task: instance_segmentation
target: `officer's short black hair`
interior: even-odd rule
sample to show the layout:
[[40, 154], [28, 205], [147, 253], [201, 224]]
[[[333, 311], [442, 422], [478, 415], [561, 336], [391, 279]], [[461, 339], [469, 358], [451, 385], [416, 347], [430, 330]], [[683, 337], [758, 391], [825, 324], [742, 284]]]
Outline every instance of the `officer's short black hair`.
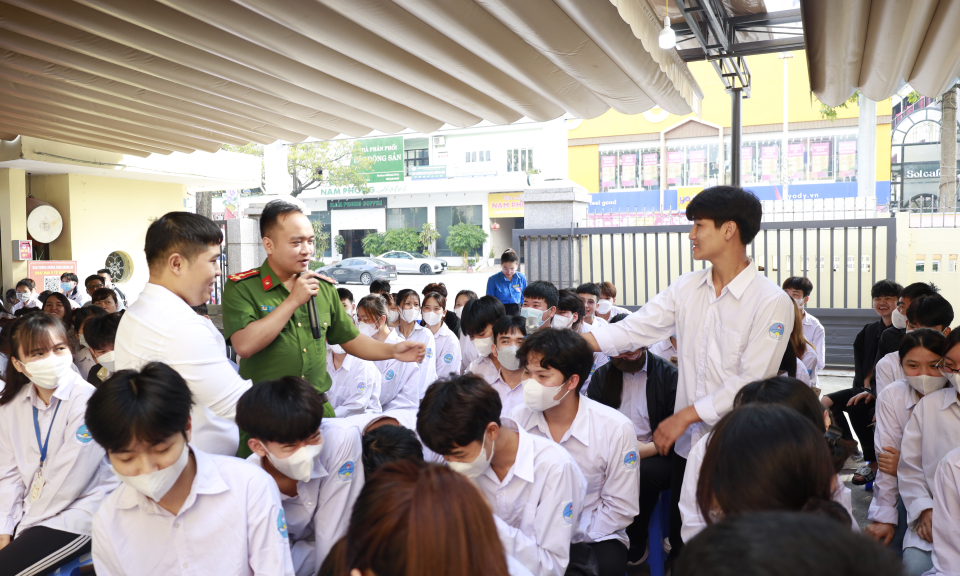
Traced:
[[567, 289], [559, 291], [559, 298], [557, 308], [558, 311], [564, 311], [578, 314], [577, 320], [571, 327], [578, 327], [582, 322], [585, 315], [585, 306], [582, 299], [575, 293]]
[[476, 337], [483, 332], [487, 326], [491, 326], [497, 322], [500, 318], [506, 315], [506, 311], [501, 301], [497, 298], [491, 295], [487, 295], [476, 299], [469, 300], [464, 307], [461, 317], [461, 329], [466, 335]]
[[872, 286], [871, 291], [871, 298], [891, 297], [898, 298], [903, 290], [902, 286], [892, 280], [885, 279], [879, 281]]
[[600, 288], [597, 284], [593, 283], [582, 283], [577, 287], [575, 291], [577, 295], [583, 294], [587, 294], [594, 295], [599, 300], [601, 297], [601, 292]]
[[526, 318], [519, 316], [506, 315], [497, 320], [493, 327], [493, 338], [495, 343], [499, 336], [504, 335], [508, 335], [513, 332], [516, 331], [525, 336], [527, 335], [526, 326]]
[[318, 432], [323, 417], [325, 396], [318, 393], [308, 381], [298, 377], [286, 376], [276, 380], [263, 381], [255, 384], [242, 395], [237, 404], [236, 411], [236, 424], [252, 438], [265, 442], [273, 442], [289, 444], [305, 441]]
[[62, 282], [75, 282], [79, 283], [78, 277], [75, 273], [67, 272], [62, 274], [60, 278]]
[[745, 246], [750, 244], [759, 231], [762, 218], [762, 206], [756, 195], [737, 186], [715, 186], [706, 189], [695, 195], [686, 208], [686, 216], [689, 221], [708, 219], [713, 221], [716, 228], [720, 228], [725, 223], [731, 221], [737, 225], [741, 243]]
[[85, 425], [92, 438], [110, 454], [125, 451], [138, 441], [153, 445], [164, 441], [177, 434], [186, 434], [193, 401], [190, 389], [178, 372], [164, 363], [154, 362], [146, 365], [140, 371], [126, 370], [118, 372], [101, 384], [88, 400], [85, 416]]
[[424, 444], [434, 452], [441, 455], [449, 455], [459, 447], [464, 447], [475, 441], [482, 442], [486, 428], [491, 421], [499, 426], [502, 405], [499, 394], [481, 377], [472, 373], [462, 375], [456, 375], [438, 380], [428, 387], [420, 405], [417, 417], [417, 431]]
[[24, 278], [17, 282], [16, 288], [22, 287], [20, 286], [27, 287], [31, 292], [36, 290], [36, 282], [32, 279], [28, 278]]
[[921, 296], [931, 295], [939, 293], [939, 288], [932, 284], [933, 283], [917, 282], [902, 288], [902, 289], [898, 297], [913, 300]]
[[389, 281], [382, 279], [375, 279], [370, 285], [370, 294], [389, 294], [391, 291], [391, 287]]
[[543, 300], [550, 308], [558, 306], [559, 294], [557, 287], [548, 281], [538, 280], [528, 284], [523, 293], [523, 298], [534, 298]]
[[539, 330], [524, 340], [517, 353], [521, 368], [527, 366], [530, 355], [540, 355], [541, 359], [539, 364], [542, 368], [559, 370], [566, 381], [574, 375], [580, 376], [577, 387], [578, 393], [590, 375], [594, 360], [593, 351], [586, 341], [578, 332], [571, 330], [560, 330], [547, 328]]
[[[223, 241], [222, 230], [211, 220], [203, 216], [186, 212], [170, 212], [161, 217], [149, 226], [146, 233], [145, 252], [148, 266], [152, 272], [159, 273], [163, 268], [165, 262], [173, 253], [178, 253], [191, 262], [199, 255], [213, 246], [219, 246]], [[109, 270], [99, 270], [98, 274], [110, 274]]]
[[346, 300], [354, 304], [354, 297], [352, 292], [348, 288], [338, 287], [337, 291], [340, 301]]
[[783, 291], [788, 289], [801, 291], [804, 297], [809, 297], [812, 292], [813, 286], [809, 278], [798, 276], [792, 276], [783, 281], [782, 287]]
[[300, 207], [292, 203], [281, 200], [272, 200], [264, 206], [259, 222], [260, 233], [262, 238], [267, 236], [278, 223], [280, 219], [292, 213], [303, 213]]
[[362, 440], [362, 459], [365, 477], [368, 478], [381, 467], [400, 460], [408, 459], [420, 463], [424, 462], [422, 446], [414, 431], [401, 426], [391, 425], [382, 425], [364, 434]]
[[[84, 325], [84, 330], [83, 334], [89, 348], [96, 350], [104, 350], [115, 345], [116, 336], [122, 314], [118, 312], [104, 315], [90, 317]], [[92, 306], [88, 308], [100, 308]]]
[[949, 327], [954, 318], [954, 312], [950, 303], [939, 294], [922, 295], [913, 299], [905, 314], [909, 323], [923, 327], [932, 327], [939, 326], [943, 328]]

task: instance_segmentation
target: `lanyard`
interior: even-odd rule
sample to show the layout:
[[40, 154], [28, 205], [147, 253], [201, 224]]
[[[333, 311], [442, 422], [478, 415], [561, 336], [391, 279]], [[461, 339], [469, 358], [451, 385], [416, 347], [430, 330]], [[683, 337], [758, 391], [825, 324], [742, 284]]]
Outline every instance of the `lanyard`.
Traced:
[[40, 429], [38, 419], [38, 411], [35, 405], [32, 407], [34, 424], [39, 448], [40, 448], [40, 467], [42, 468], [46, 457], [50, 435], [52, 431], [52, 427], [56, 417], [57, 413], [62, 402], [58, 398], [57, 406], [56, 408], [48, 430], [46, 441], [41, 442]]

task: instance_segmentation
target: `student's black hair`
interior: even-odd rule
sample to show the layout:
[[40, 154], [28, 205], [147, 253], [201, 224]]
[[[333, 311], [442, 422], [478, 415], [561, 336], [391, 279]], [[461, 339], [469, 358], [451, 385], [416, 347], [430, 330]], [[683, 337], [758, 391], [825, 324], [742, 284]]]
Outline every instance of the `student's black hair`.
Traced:
[[121, 370], [101, 384], [88, 400], [85, 418], [86, 427], [93, 439], [109, 453], [123, 451], [139, 441], [151, 445], [157, 444], [177, 434], [186, 434], [193, 401], [189, 387], [176, 370], [160, 362], [146, 364], [141, 370]]
[[577, 394], [589, 377], [593, 364], [593, 352], [586, 340], [578, 333], [572, 330], [548, 329], [539, 330], [524, 340], [516, 354], [521, 367], [526, 367], [532, 354], [541, 355], [540, 365], [542, 368], [558, 370], [563, 376], [565, 381], [569, 380], [575, 374], [579, 376], [577, 387]]
[[325, 396], [317, 393], [313, 386], [304, 379], [293, 376], [286, 376], [276, 380], [261, 381], [255, 384], [240, 397], [236, 409], [236, 424], [252, 438], [265, 442], [274, 442], [288, 444], [305, 441], [318, 432], [323, 417]]
[[414, 431], [402, 426], [390, 425], [382, 425], [362, 435], [362, 462], [364, 469], [365, 478], [368, 478], [381, 467], [400, 460], [408, 459], [420, 463], [424, 463], [422, 446]]
[[557, 307], [558, 312], [561, 311], [577, 313], [577, 321], [569, 327], [575, 329], [582, 324], [585, 313], [585, 306], [582, 299], [569, 289], [559, 290], [559, 297]]
[[960, 329], [952, 330], [947, 337], [944, 351], [944, 355], [950, 352], [954, 346], [960, 344]]
[[940, 293], [939, 292], [939, 288], [932, 283], [916, 282], [902, 288], [902, 289], [898, 297], [910, 299], [911, 301], [921, 296], [926, 296]]
[[96, 350], [103, 350], [114, 346], [117, 332], [122, 315], [119, 313], [113, 313], [100, 316], [91, 316], [84, 326], [84, 336], [89, 348]]
[[482, 442], [486, 428], [491, 421], [499, 426], [502, 405], [499, 394], [481, 377], [472, 373], [467, 373], [437, 380], [427, 388], [425, 395], [421, 401], [417, 417], [417, 431], [424, 445], [437, 454], [448, 455], [459, 447], [464, 447], [475, 441]]
[[72, 326], [76, 334], [79, 334], [81, 329], [86, 321], [92, 317], [103, 316], [108, 314], [103, 308], [96, 306], [85, 306], [74, 310], [72, 318]]
[[782, 289], [786, 290], [789, 289], [801, 291], [804, 297], [809, 297], [813, 289], [813, 284], [809, 278], [800, 276], [792, 276], [783, 281]]
[[43, 310], [48, 300], [52, 298], [59, 300], [64, 310], [63, 322], [69, 327], [72, 326], [74, 309], [72, 307], [71, 301], [65, 294], [58, 292], [50, 292], [40, 298], [41, 304], [41, 308]]
[[104, 275], [109, 276], [112, 281], [113, 277], [113, 274], [111, 270], [107, 268], [102, 268], [104, 269], [99, 269], [97, 272], [98, 275]]
[[493, 338], [495, 343], [500, 335], [509, 334], [515, 330], [524, 336], [527, 336], [526, 327], [526, 319], [519, 316], [512, 316], [508, 315], [500, 318], [493, 326]]
[[337, 288], [338, 297], [340, 301], [347, 300], [352, 304], [355, 302], [353, 294], [349, 289], [342, 287]]
[[629, 316], [629, 314], [625, 313], [621, 313], [617, 315], [612, 317], [609, 321], [610, 324], [613, 324], [619, 322], [623, 320]]
[[460, 290], [457, 294], [454, 300], [454, 304], [460, 296], [464, 295], [468, 297], [468, 301], [477, 299], [478, 295], [474, 291], [470, 290]]
[[207, 304], [202, 304], [195, 306], [190, 306], [191, 309], [197, 314], [201, 316], [207, 316], [209, 312]]
[[938, 331], [930, 328], [920, 328], [905, 334], [901, 340], [898, 350], [899, 361], [902, 363], [906, 355], [915, 348], [920, 347], [928, 350], [941, 357], [948, 351], [948, 338]]
[[556, 286], [550, 282], [542, 280], [538, 280], [528, 284], [523, 292], [524, 299], [529, 298], [533, 298], [542, 299], [547, 304], [548, 308], [557, 307], [559, 299], [559, 292]]
[[849, 521], [845, 526], [834, 514], [774, 511], [753, 513], [730, 518], [708, 527], [687, 543], [673, 567], [672, 576], [812, 576], [834, 574], [849, 576], [902, 576], [904, 566], [890, 551], [871, 539], [851, 530]]
[[778, 368], [778, 371], [785, 371], [790, 378], [796, 378], [797, 361], [798, 357], [792, 343], [788, 341], [787, 346], [781, 359], [781, 362]]
[[576, 294], [590, 294], [595, 296], [599, 300], [601, 297], [601, 289], [597, 284], [593, 283], [581, 283], [576, 289]]
[[408, 297], [412, 295], [416, 298], [417, 305], [419, 306], [421, 301], [419, 293], [412, 289], [407, 288], [400, 290], [397, 294], [396, 301], [396, 305], [402, 308], [403, 303]]
[[954, 318], [954, 311], [949, 302], [939, 294], [930, 294], [914, 298], [905, 313], [908, 323], [924, 327], [930, 327], [939, 326], [943, 328], [949, 327]]
[[389, 310], [387, 298], [391, 298], [389, 294], [383, 295], [372, 293], [360, 299], [356, 306], [357, 311], [359, 316], [359, 311], [363, 310], [367, 315], [372, 316], [375, 320], [379, 320], [382, 316], [387, 316]]
[[191, 262], [202, 253], [214, 246], [219, 246], [223, 241], [222, 230], [210, 219], [200, 215], [180, 211], [168, 213], [153, 222], [147, 229], [144, 249], [148, 266], [152, 272], [159, 273], [163, 268], [167, 259], [174, 253], [178, 253]]
[[487, 326], [492, 326], [499, 319], [506, 315], [505, 307], [499, 299], [491, 295], [487, 295], [480, 298], [469, 300], [464, 307], [461, 316], [461, 329], [464, 334], [475, 337], [483, 332]]
[[369, 291], [370, 294], [390, 294], [391, 288], [389, 281], [382, 279], [376, 279], [370, 284]]
[[119, 305], [119, 301], [116, 292], [111, 288], [98, 288], [91, 296], [91, 302], [94, 303], [110, 299], [114, 302], [115, 305]]
[[429, 294], [435, 292], [440, 294], [446, 299], [448, 295], [447, 289], [444, 283], [440, 282], [438, 283], [432, 283], [428, 284], [421, 290], [421, 294], [425, 297]]
[[21, 347], [26, 355], [30, 355], [33, 350], [50, 350], [58, 341], [68, 343], [65, 326], [59, 319], [36, 309], [22, 309], [17, 313], [27, 310], [31, 311], [6, 327], [2, 332], [10, 332], [10, 355], [4, 378], [6, 383], [0, 394], [0, 406], [5, 405], [16, 397], [25, 386], [29, 385], [30, 381], [26, 374], [19, 372], [14, 365], [14, 359], [25, 364], [26, 357], [20, 354]]
[[18, 281], [16, 285], [16, 289], [22, 286], [29, 288], [30, 291], [35, 291], [36, 287], [35, 281], [29, 278], [25, 278]]
[[501, 258], [501, 264], [512, 263], [519, 263], [519, 259], [518, 255], [512, 248], [508, 248], [502, 253]]
[[103, 280], [98, 274], [94, 274], [89, 276], [85, 279], [84, 284], [85, 288], [91, 281], [98, 281], [102, 285], [104, 284]]
[[77, 275], [70, 272], [66, 272], [61, 275], [61, 281], [71, 282], [75, 282], [80, 283]]
[[871, 287], [871, 298], [889, 297], [898, 298], [902, 291], [902, 286], [892, 280], [885, 279], [877, 282]]
[[259, 219], [259, 227], [261, 238], [266, 237], [279, 222], [283, 218], [294, 212], [299, 213], [303, 213], [301, 208], [294, 204], [283, 200], [272, 200], [265, 205], [262, 211], [261, 217]]
[[759, 231], [762, 218], [762, 205], [753, 193], [736, 186], [715, 186], [704, 190], [692, 198], [686, 209], [686, 216], [689, 221], [700, 219], [711, 219], [717, 229], [730, 220], [736, 224], [741, 242], [745, 246], [750, 244]]
[[429, 292], [424, 294], [422, 305], [426, 305], [428, 299], [434, 299], [441, 309], [446, 310], [446, 296], [439, 292]]

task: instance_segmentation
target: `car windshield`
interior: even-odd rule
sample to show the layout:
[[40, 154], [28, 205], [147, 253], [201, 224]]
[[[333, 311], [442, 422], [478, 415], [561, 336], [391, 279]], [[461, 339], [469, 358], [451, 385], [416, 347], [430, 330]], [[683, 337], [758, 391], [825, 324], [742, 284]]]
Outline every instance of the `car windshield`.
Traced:
[[375, 258], [370, 258], [369, 261], [375, 265], [382, 266], [389, 266], [390, 264], [382, 260]]

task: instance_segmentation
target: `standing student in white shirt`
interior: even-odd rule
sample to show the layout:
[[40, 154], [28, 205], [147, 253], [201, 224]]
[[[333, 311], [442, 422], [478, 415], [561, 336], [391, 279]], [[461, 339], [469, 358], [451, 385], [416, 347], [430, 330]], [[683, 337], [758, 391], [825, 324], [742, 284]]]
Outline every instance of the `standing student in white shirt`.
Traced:
[[150, 224], [146, 234], [145, 251], [151, 277], [137, 300], [124, 313], [117, 333], [115, 351], [117, 370], [138, 369], [149, 362], [162, 361], [178, 372], [188, 384], [195, 400], [192, 413], [193, 445], [202, 451], [214, 454], [235, 455], [239, 444], [239, 432], [234, 422], [236, 402], [250, 386], [250, 381], [242, 379], [227, 358], [224, 338], [210, 320], [197, 314], [191, 307], [207, 302], [213, 285], [220, 274], [222, 232], [209, 218], [185, 212], [171, 212]]
[[437, 379], [436, 358], [437, 346], [432, 331], [421, 325], [420, 295], [413, 289], [403, 289], [397, 295], [397, 304], [400, 310], [400, 319], [396, 331], [403, 340], [421, 342], [427, 347], [423, 358], [419, 363], [419, 397], [422, 397], [427, 387]]
[[294, 576], [287, 524], [276, 482], [263, 470], [235, 457], [207, 454], [190, 443], [192, 394], [186, 382], [175, 370], [162, 363], [150, 363], [140, 371], [122, 371], [99, 387], [89, 400], [85, 419], [91, 437], [104, 447], [121, 486], [105, 498], [93, 521], [93, 561], [98, 576], [144, 576], [178, 574], [282, 575]]
[[[419, 404], [419, 364], [411, 362], [405, 362], [395, 359], [390, 359], [373, 362], [381, 375], [380, 393], [379, 398], [382, 411], [401, 409], [415, 410]], [[357, 304], [358, 326], [360, 333], [387, 344], [394, 344], [404, 341], [399, 335], [387, 325], [388, 302], [382, 295], [371, 294], [361, 299]]]
[[331, 387], [326, 394], [336, 416], [341, 418], [366, 412], [379, 413], [383, 410], [380, 403], [381, 375], [374, 362], [362, 359], [349, 354], [339, 345], [327, 343], [326, 369], [332, 381]]
[[947, 576], [960, 573], [960, 501], [960, 446], [948, 453], [940, 463], [936, 472], [933, 496], [933, 508], [932, 521], [933, 545], [932, 562], [935, 576]]
[[[436, 379], [444, 378], [453, 375], [459, 374], [461, 370], [461, 350], [458, 339], [445, 321], [446, 309], [446, 298], [440, 292], [429, 292], [423, 298], [422, 314], [424, 325], [433, 335], [435, 342], [435, 361]], [[460, 321], [455, 316], [454, 320]]]
[[71, 369], [72, 357], [62, 323], [45, 314], [34, 314], [18, 322], [11, 337], [11, 355], [0, 400], [0, 550], [0, 570], [5, 574], [29, 575], [44, 574], [90, 551], [92, 520], [105, 495], [118, 485], [105, 462], [103, 448], [90, 438], [84, 419], [87, 402], [95, 390]]
[[594, 349], [612, 356], [650, 346], [676, 333], [679, 354], [679, 376], [675, 414], [662, 422], [654, 433], [654, 440], [660, 454], [667, 454], [676, 442], [671, 497], [678, 499], [686, 460], [692, 446], [731, 409], [734, 395], [746, 383], [776, 375], [793, 327], [794, 303], [777, 285], [759, 273], [753, 260], [747, 256], [747, 247], [759, 231], [762, 215], [762, 205], [754, 195], [737, 187], [719, 186], [701, 191], [687, 207], [686, 217], [693, 222], [689, 237], [693, 247], [693, 259], [710, 261], [711, 267], [682, 275], [637, 311], [615, 325], [600, 326], [584, 336]]
[[599, 561], [599, 576], [621, 576], [627, 569], [629, 539], [625, 531], [639, 513], [639, 462], [638, 449], [633, 422], [618, 411], [580, 394], [580, 389], [589, 375], [592, 362], [591, 350], [582, 337], [570, 330], [539, 330], [524, 341], [517, 355], [528, 377], [523, 383], [523, 405], [516, 407], [509, 417], [530, 434], [553, 440], [568, 451], [580, 467], [587, 481], [587, 492], [580, 521], [580, 533], [574, 540], [588, 543]]
[[472, 372], [480, 376], [500, 394], [503, 416], [509, 416], [514, 408], [523, 404], [523, 388], [522, 384], [523, 370], [518, 357], [518, 350], [527, 336], [525, 319], [519, 316], [508, 316], [501, 317], [493, 326], [494, 345], [488, 358], [481, 360], [485, 362], [473, 366]]
[[314, 576], [335, 542], [346, 532], [351, 509], [364, 483], [364, 474], [361, 464], [362, 451], [360, 435], [354, 427], [330, 426], [322, 418], [325, 404], [310, 383], [300, 378], [287, 376], [277, 380], [257, 383], [241, 397], [237, 407], [237, 423], [250, 437], [248, 444], [252, 452], [247, 461], [267, 472], [275, 481], [280, 491], [289, 537], [294, 568], [297, 576]]
[[803, 333], [806, 339], [812, 345], [812, 354], [805, 355], [801, 358], [812, 377], [811, 382], [813, 386], [817, 386], [816, 374], [825, 367], [825, 331], [818, 319], [807, 312], [806, 308], [813, 289], [812, 283], [808, 277], [791, 276], [785, 280], [782, 285], [783, 290], [793, 299], [801, 313]]
[[570, 454], [553, 441], [527, 433], [506, 417], [502, 419], [499, 395], [477, 375], [466, 374], [439, 381], [429, 388], [422, 402], [417, 418], [417, 432], [430, 449], [444, 457], [449, 467], [471, 479], [489, 503], [504, 550], [536, 576], [563, 576], [571, 557], [571, 545], [578, 535], [587, 482]]

